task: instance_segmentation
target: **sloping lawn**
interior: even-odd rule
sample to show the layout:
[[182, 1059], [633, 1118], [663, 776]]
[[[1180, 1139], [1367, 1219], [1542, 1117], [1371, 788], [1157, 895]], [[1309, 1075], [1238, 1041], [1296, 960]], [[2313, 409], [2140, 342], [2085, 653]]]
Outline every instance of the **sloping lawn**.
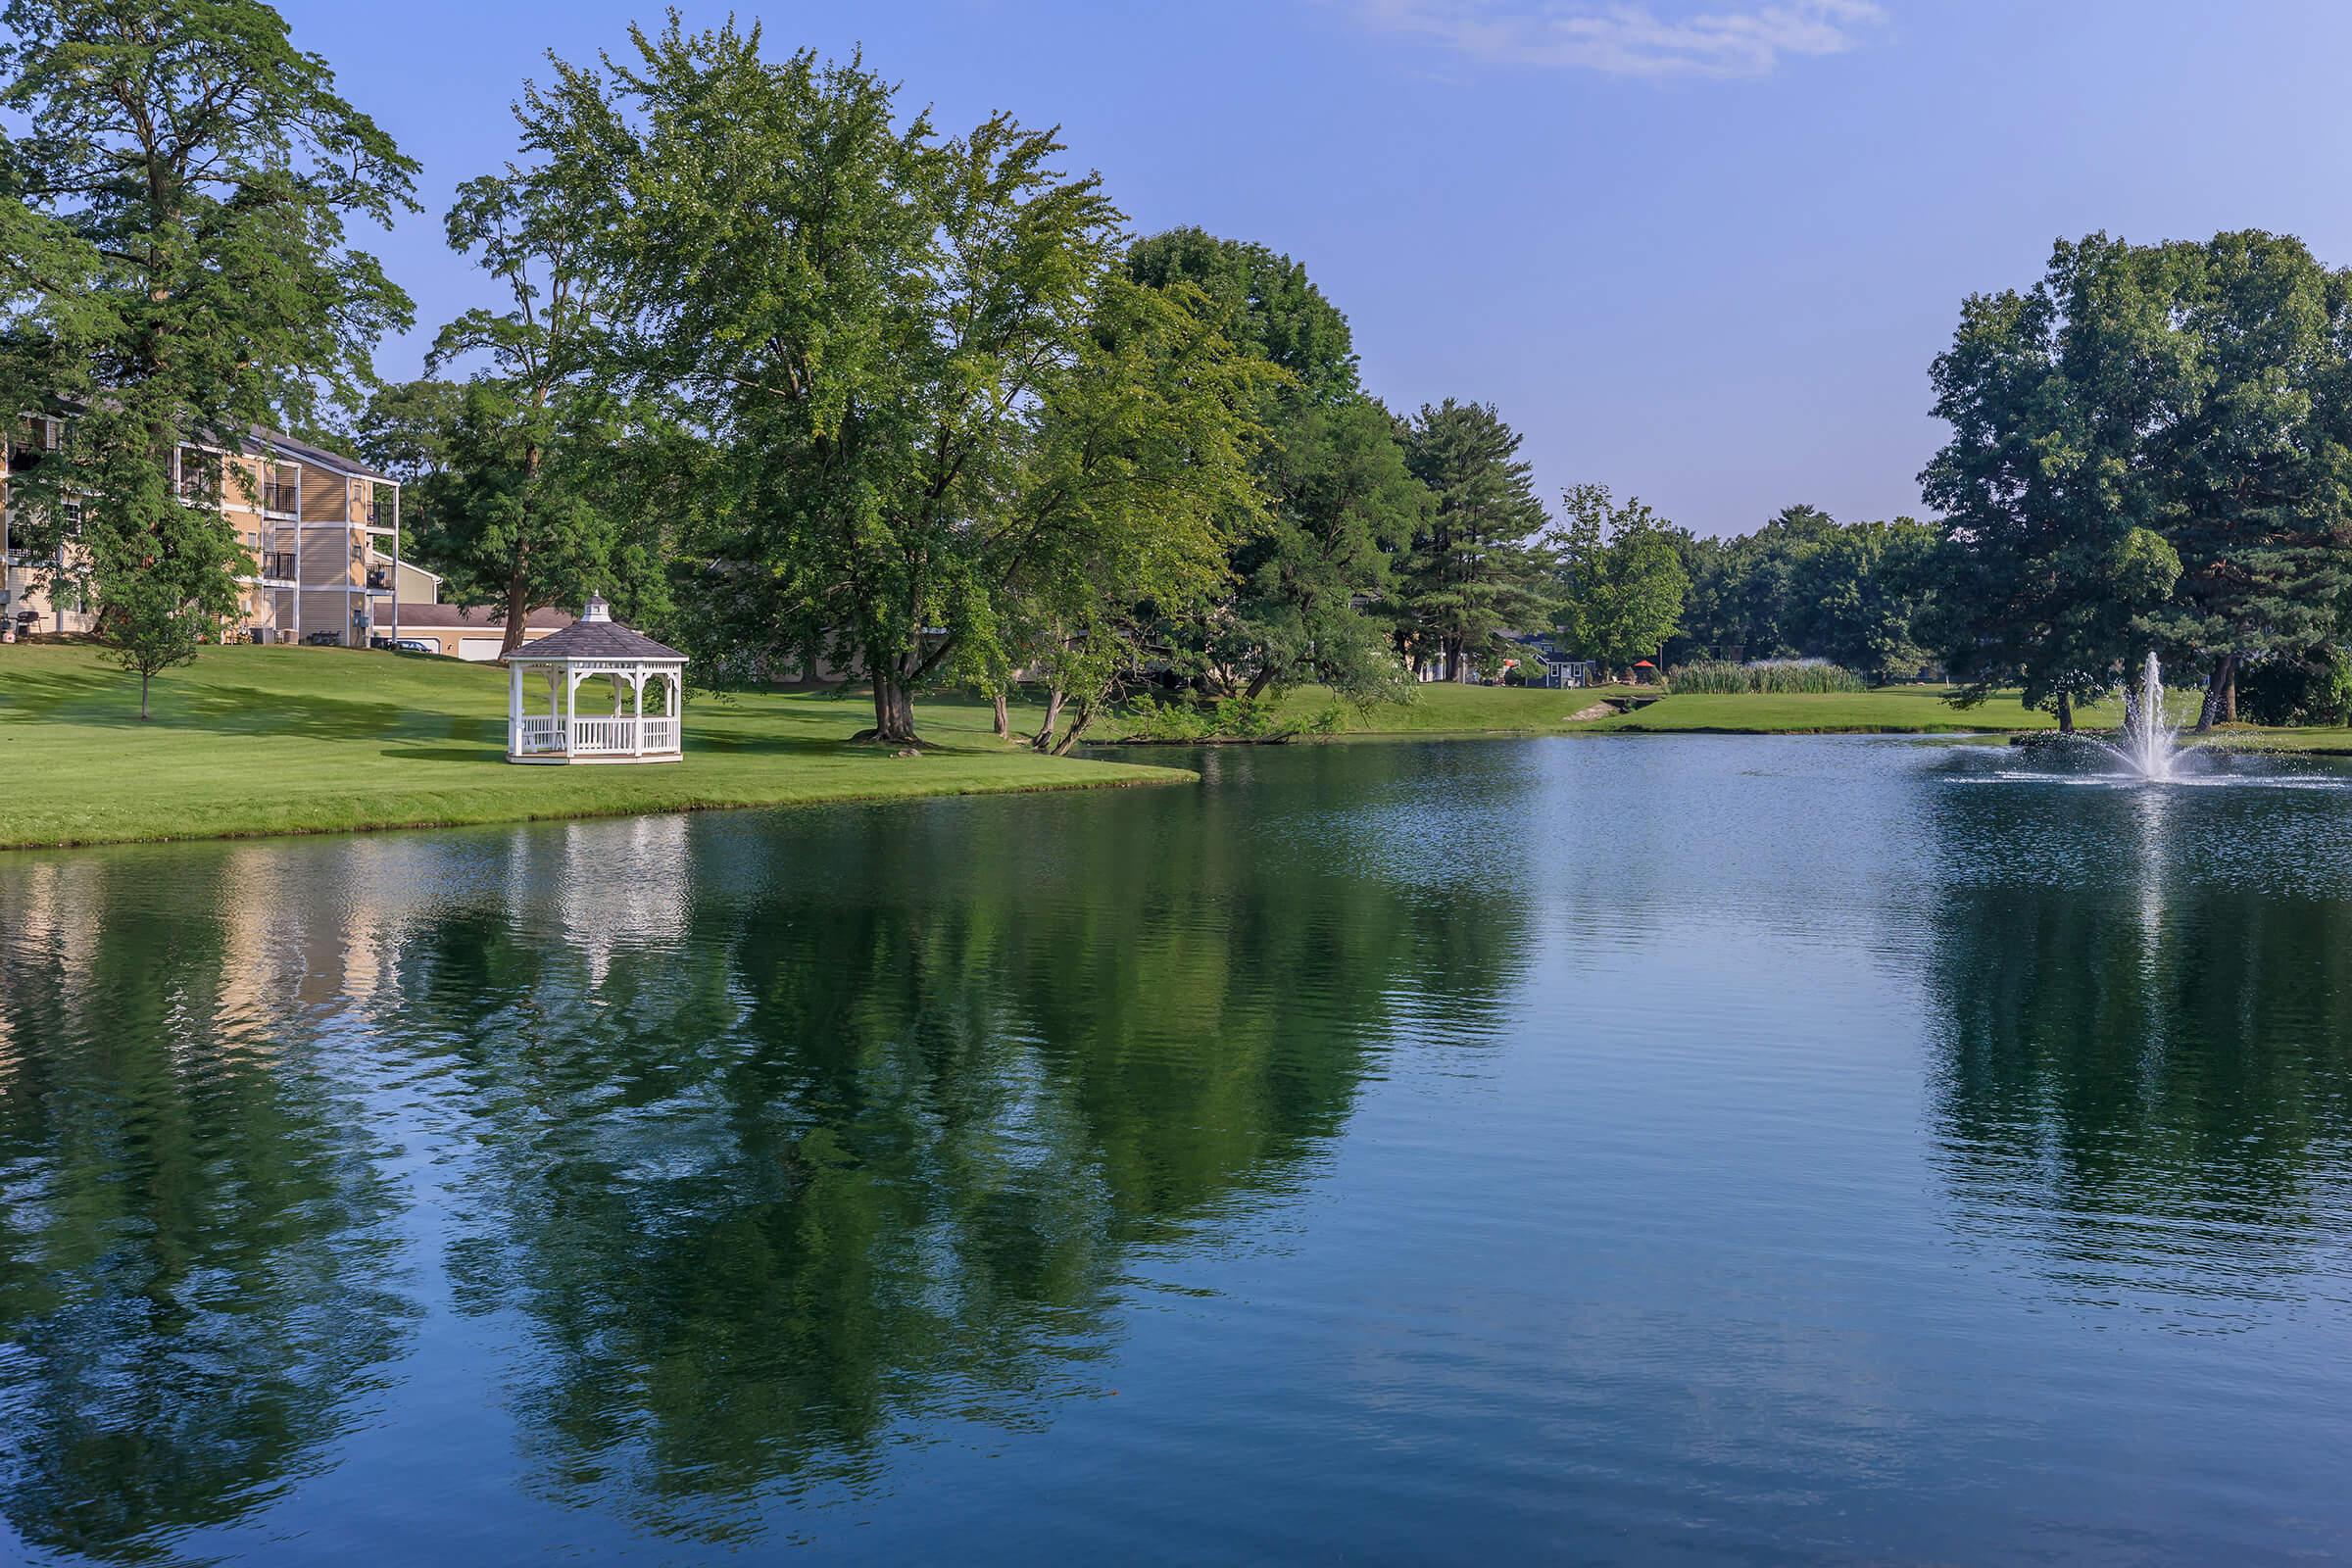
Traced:
[[872, 718], [866, 702], [797, 694], [696, 698], [685, 710], [685, 760], [678, 764], [521, 766], [504, 762], [506, 685], [503, 669], [431, 657], [337, 649], [239, 647], [207, 650], [193, 666], [168, 672], [154, 684], [154, 721], [137, 719], [137, 682], [88, 646], [0, 646], [0, 848], [445, 824], [1192, 780], [1185, 770], [1044, 757], [996, 741], [984, 706], [948, 700], [918, 702], [917, 719], [933, 749], [914, 759], [847, 740]]

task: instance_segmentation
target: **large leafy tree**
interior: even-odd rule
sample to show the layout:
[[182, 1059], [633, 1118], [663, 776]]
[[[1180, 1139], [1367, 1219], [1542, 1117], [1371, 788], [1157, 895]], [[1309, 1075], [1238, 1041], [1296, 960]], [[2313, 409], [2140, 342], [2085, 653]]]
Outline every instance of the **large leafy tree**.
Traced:
[[1265, 527], [1242, 541], [1233, 558], [1237, 591], [1203, 626], [1203, 671], [1212, 687], [1255, 699], [1271, 688], [1315, 681], [1358, 701], [1395, 693], [1405, 676], [1382, 624], [1362, 608], [1388, 593], [1392, 561], [1409, 542], [1424, 513], [1426, 493], [1407, 469], [1390, 414], [1369, 398], [1357, 395], [1286, 413], [1270, 440], [1265, 463], [1269, 506]]
[[2096, 235], [2057, 246], [2044, 278], [2032, 289], [1970, 297], [1951, 347], [1934, 363], [1935, 412], [1952, 426], [1952, 437], [1921, 475], [1924, 493], [1944, 514], [1945, 551], [1933, 634], [1966, 705], [2014, 680], [2028, 705], [2048, 708], [2071, 729], [2075, 704], [2109, 689], [2172, 590], [2182, 564], [2163, 534], [2172, 473], [2163, 436], [2178, 413], [2200, 395], [2194, 342], [2175, 328], [2180, 257]]
[[1566, 521], [1560, 541], [1559, 632], [1571, 648], [1606, 666], [1625, 665], [1657, 653], [1679, 628], [1689, 578], [1667, 523], [1636, 497], [1617, 504], [1607, 486], [1583, 483], [1564, 492], [1562, 509]]
[[[998, 662], [991, 673], [1002, 691], [1003, 667], [1019, 649], [1034, 649], [1052, 683], [1047, 716], [1034, 741], [1039, 748], [1066, 753], [1103, 703], [1142, 673], [1158, 649], [1157, 628], [1170, 618], [1195, 619], [1226, 590], [1228, 554], [1236, 531], [1257, 527], [1265, 508], [1252, 462], [1261, 430], [1242, 414], [1256, 403], [1267, 377], [1265, 361], [1233, 348], [1206, 299], [1185, 286], [1155, 291], [1115, 276], [1104, 282], [1087, 343], [1069, 372], [1049, 378], [1042, 390], [1034, 440], [1022, 466], [1014, 523], [1037, 540], [997, 598], [997, 613], [1016, 621], [964, 644], [964, 656]], [[1077, 703], [1067, 729], [1055, 730], [1065, 697]]]
[[1549, 619], [1555, 564], [1543, 541], [1549, 520], [1533, 487], [1532, 466], [1518, 457], [1522, 439], [1490, 405], [1447, 401], [1423, 407], [1409, 423], [1404, 440], [1409, 470], [1430, 492], [1430, 506], [1411, 544], [1395, 565], [1393, 595], [1403, 642], [1416, 655], [1435, 654], [1448, 681], [1469, 669], [1490, 670], [1503, 652], [1499, 634], [1514, 627], [1537, 627]]
[[600, 277], [587, 229], [590, 194], [568, 186], [583, 172], [577, 160], [555, 159], [466, 181], [446, 220], [450, 247], [474, 256], [507, 296], [502, 309], [471, 309], [442, 329], [427, 360], [427, 372], [468, 358], [481, 362], [446, 433], [452, 462], [434, 496], [436, 558], [466, 597], [490, 599], [504, 609], [504, 654], [521, 646], [531, 609], [583, 598], [605, 578], [619, 520], [599, 486], [608, 454], [625, 438], [625, 423], [612, 396], [595, 288]]
[[0, 16], [0, 111], [12, 128], [0, 153], [0, 393], [9, 408], [70, 416], [71, 439], [11, 477], [22, 538], [47, 553], [78, 522], [55, 588], [95, 608], [103, 624], [149, 647], [181, 642], [174, 625], [233, 612], [244, 558], [218, 506], [236, 469], [199, 461], [174, 484], [175, 454], [184, 442], [236, 450], [254, 421], [315, 430], [329, 408], [354, 405], [371, 380], [370, 349], [382, 332], [409, 324], [410, 304], [370, 257], [345, 243], [352, 217], [385, 222], [410, 203], [414, 166], [373, 122], [337, 94], [326, 63], [292, 46], [281, 17], [257, 0], [161, 6], [145, 0], [14, 0]]
[[2194, 397], [2174, 407], [2156, 438], [2166, 480], [2161, 526], [2180, 562], [2180, 585], [2153, 621], [2167, 646], [2211, 660], [2206, 720], [2235, 718], [2235, 672], [2244, 660], [2299, 655], [2339, 635], [2346, 587], [2352, 580], [2352, 276], [2323, 268], [2297, 239], [2249, 230], [2162, 248], [2176, 289], [2172, 320], [2195, 366]]
[[1311, 280], [1300, 264], [1262, 245], [1220, 238], [1195, 226], [1169, 229], [1138, 241], [1127, 251], [1126, 271], [1135, 281], [1161, 288], [1180, 282], [1192, 285], [1207, 298], [1225, 334], [1240, 348], [1277, 366], [1293, 379], [1283, 392], [1296, 404], [1346, 402], [1359, 393], [1357, 359], [1348, 318]]
[[[913, 692], [926, 680], [1004, 667], [1057, 591], [1051, 575], [1098, 568], [1107, 529], [1142, 524], [1147, 495], [1187, 519], [1231, 498], [1222, 450], [1247, 443], [1251, 392], [1226, 384], [1231, 352], [1202, 309], [1145, 328], [1110, 294], [1122, 221], [1093, 176], [1062, 172], [1055, 137], [997, 115], [959, 137], [942, 137], [925, 114], [900, 118], [895, 89], [857, 59], [827, 65], [807, 51], [770, 63], [755, 26], [689, 33], [674, 20], [658, 35], [635, 30], [627, 57], [593, 70], [565, 66], [521, 104], [525, 146], [575, 198], [640, 395], [659, 396], [722, 453], [708, 477], [725, 488], [696, 539], [696, 632], [747, 672], [818, 652], [862, 667], [873, 686], [876, 739], [914, 740]], [[1144, 397], [1175, 427], [1137, 432], [1122, 454], [1090, 453], [1087, 483], [1068, 483], [1067, 426], [1105, 377]], [[1203, 463], [1171, 464], [1177, 450], [1213, 455]]]
[[1393, 561], [1409, 545], [1425, 513], [1428, 495], [1409, 470], [1393, 416], [1360, 389], [1349, 324], [1297, 263], [1264, 247], [1180, 227], [1137, 242], [1125, 258], [1128, 276], [1157, 289], [1188, 285], [1203, 294], [1227, 337], [1281, 372], [1262, 391], [1256, 413], [1267, 433], [1258, 466], [1269, 502], [1262, 526], [1237, 535], [1232, 549], [1232, 593], [1199, 614], [1169, 617], [1165, 634], [1178, 663], [1213, 691], [1256, 697], [1281, 686], [1312, 681], [1360, 699], [1395, 692], [1404, 669], [1367, 606], [1387, 597]]

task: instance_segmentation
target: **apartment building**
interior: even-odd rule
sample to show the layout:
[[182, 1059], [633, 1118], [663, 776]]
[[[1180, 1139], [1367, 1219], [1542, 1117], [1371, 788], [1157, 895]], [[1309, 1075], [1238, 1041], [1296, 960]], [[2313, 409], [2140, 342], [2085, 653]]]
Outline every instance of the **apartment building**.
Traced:
[[[220, 627], [223, 638], [366, 646], [372, 635], [389, 635], [400, 567], [398, 549], [399, 482], [348, 456], [256, 425], [236, 446], [185, 443], [174, 456], [173, 483], [189, 499], [214, 493], [246, 553], [237, 612]], [[34, 586], [45, 564], [6, 546], [6, 520], [0, 520], [0, 613], [38, 634], [69, 634], [90, 630], [90, 618]], [[35, 416], [23, 420], [0, 465], [0, 495], [10, 473], [23, 471], [59, 448], [64, 421]]]

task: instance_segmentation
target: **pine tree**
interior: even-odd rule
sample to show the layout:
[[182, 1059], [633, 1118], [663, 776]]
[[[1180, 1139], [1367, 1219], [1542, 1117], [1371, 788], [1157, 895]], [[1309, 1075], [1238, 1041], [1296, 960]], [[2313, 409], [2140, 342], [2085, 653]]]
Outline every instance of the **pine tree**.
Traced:
[[1435, 657], [1446, 681], [1493, 669], [1503, 655], [1502, 632], [1544, 624], [1553, 608], [1554, 555], [1542, 539], [1549, 520], [1534, 490], [1531, 465], [1517, 457], [1522, 441], [1491, 404], [1464, 404], [1448, 399], [1437, 406], [1424, 405], [1404, 432], [1407, 466], [1433, 497], [1425, 523], [1395, 568], [1392, 597], [1401, 641], [1416, 660]]

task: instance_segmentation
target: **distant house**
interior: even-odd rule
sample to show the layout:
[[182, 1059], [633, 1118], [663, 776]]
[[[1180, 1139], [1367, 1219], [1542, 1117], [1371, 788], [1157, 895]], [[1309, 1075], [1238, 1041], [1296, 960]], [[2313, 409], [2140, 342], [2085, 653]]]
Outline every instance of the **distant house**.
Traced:
[[[432, 652], [472, 662], [493, 662], [500, 657], [506, 630], [503, 607], [464, 608], [436, 603], [411, 604], [405, 602], [399, 607], [397, 623], [399, 640], [422, 642]], [[574, 624], [575, 616], [557, 610], [531, 611], [525, 621], [523, 639], [526, 643], [540, 640]], [[392, 624], [388, 616], [380, 630], [389, 635]]]
[[1515, 655], [1527, 685], [1552, 689], [1582, 688], [1598, 683], [1598, 669], [1594, 662], [1571, 658], [1549, 632], [1529, 633], [1505, 632], [1502, 638], [1516, 647]]

